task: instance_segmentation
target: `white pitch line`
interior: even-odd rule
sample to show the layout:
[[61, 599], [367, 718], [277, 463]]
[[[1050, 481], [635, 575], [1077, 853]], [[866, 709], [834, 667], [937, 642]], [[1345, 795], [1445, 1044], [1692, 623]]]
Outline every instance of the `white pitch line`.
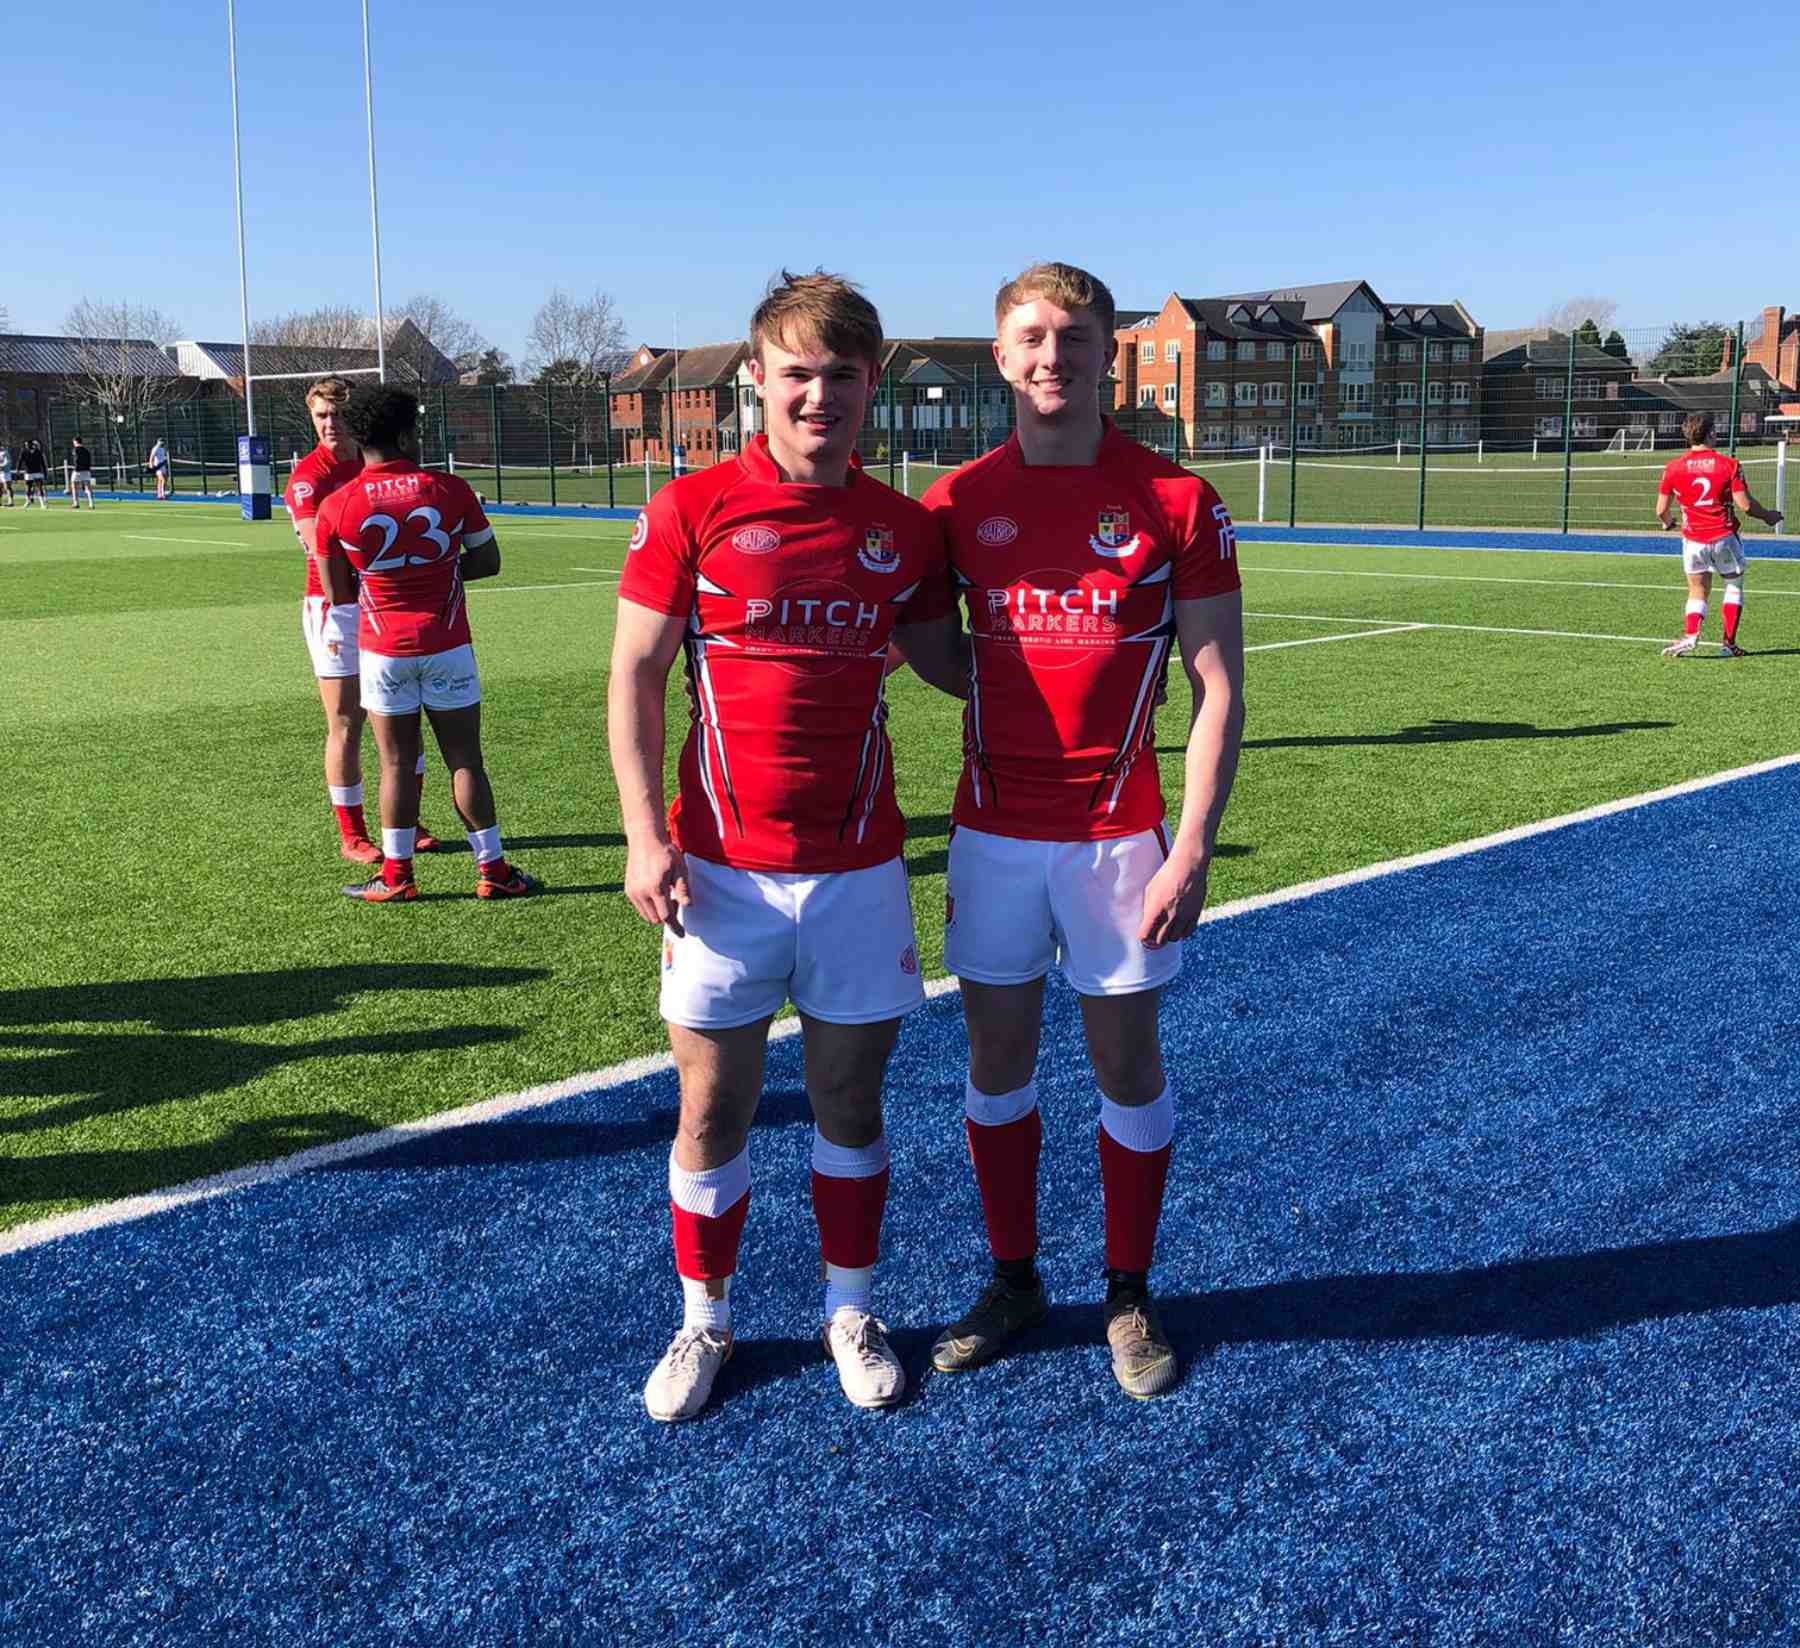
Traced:
[[218, 540], [206, 540], [162, 534], [120, 533], [119, 538], [135, 541], [171, 542], [217, 548], [250, 549], [273, 549], [278, 546], [251, 544], [240, 541]]
[[615, 569], [592, 568], [586, 567], [573, 567], [569, 569], [578, 572], [591, 573], [613, 578], [622, 578], [622, 572]]
[[[1410, 581], [1482, 582], [1496, 584], [1575, 589], [1579, 588], [1647, 591], [1665, 594], [1683, 589], [1683, 585], [1630, 583], [1586, 580], [1558, 580], [1498, 577], [1479, 575], [1454, 575], [1332, 569], [1256, 566], [1244, 563], [1240, 560], [1241, 569], [1248, 572], [1288, 575], [1391, 579]], [[1766, 589], [1759, 584], [1753, 591], [1757, 599], [1770, 596], [1800, 598], [1800, 590]]]
[[[279, 1181], [313, 1169], [362, 1158], [416, 1138], [513, 1115], [591, 1091], [603, 1090], [673, 1069], [672, 1055], [660, 1053], [439, 1113], [428, 1117], [161, 1190], [14, 1227], [0, 1234], [0, 1255], [31, 1249], [59, 1239], [120, 1224], [238, 1190]], [[1465, 841], [1230, 902], [1205, 911], [1202, 922], [1218, 922], [1414, 869], [1436, 864], [1800, 764], [1800, 753], [1759, 762]], [[926, 983], [925, 995], [933, 1000], [958, 988], [958, 980], [946, 976]], [[798, 1018], [775, 1021], [770, 1039], [787, 1039], [799, 1030]]]
[[491, 594], [587, 588], [592, 587], [599, 588], [610, 587], [596, 578], [572, 582], [531, 585], [503, 585], [485, 589], [467, 590], [471, 594]]
[[1258, 611], [1245, 611], [1244, 617], [1304, 622], [1340, 623], [1345, 621], [1434, 630], [1547, 638], [1667, 644], [1668, 636], [1647, 637], [1595, 632], [1579, 632], [1543, 629], [1402, 620], [1390, 617], [1356, 618], [1352, 615], [1315, 615]]
[[1414, 623], [1390, 627], [1272, 643], [1263, 643], [1243, 648], [1245, 653], [1330, 643], [1377, 636], [1411, 632], [1427, 628], [1425, 624]]

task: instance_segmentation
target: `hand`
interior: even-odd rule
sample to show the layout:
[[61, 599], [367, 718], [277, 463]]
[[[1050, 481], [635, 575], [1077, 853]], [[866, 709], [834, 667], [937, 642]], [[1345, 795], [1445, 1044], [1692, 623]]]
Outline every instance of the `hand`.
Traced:
[[1205, 858], [1171, 855], [1145, 889], [1138, 940], [1150, 949], [1185, 939], [1194, 932], [1205, 905], [1208, 885], [1209, 865]]
[[680, 912], [690, 902], [684, 855], [667, 840], [629, 846], [623, 888], [628, 901], [645, 921], [665, 926], [676, 936], [684, 936]]

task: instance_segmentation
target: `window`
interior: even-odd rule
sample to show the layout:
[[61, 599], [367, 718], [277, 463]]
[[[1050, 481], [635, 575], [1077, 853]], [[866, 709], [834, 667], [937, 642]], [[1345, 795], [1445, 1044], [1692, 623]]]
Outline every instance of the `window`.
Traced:
[[1435, 442], [1440, 443], [1444, 440], [1443, 433], [1444, 427], [1442, 422], [1438, 420], [1432, 420], [1427, 424], [1426, 438], [1427, 444]]
[[1256, 343], [1252, 340], [1239, 340], [1236, 349], [1236, 358], [1242, 362], [1254, 362], [1256, 358]]
[[1413, 381], [1403, 381], [1396, 385], [1396, 404], [1400, 406], [1418, 406], [1418, 384]]
[[1317, 396], [1317, 383], [1302, 382], [1296, 385], [1296, 404], [1302, 406], [1311, 406], [1316, 404]]
[[1445, 397], [1445, 385], [1441, 382], [1430, 382], [1427, 387], [1427, 402], [1432, 405], [1440, 405], [1444, 403]]
[[1235, 387], [1235, 404], [1241, 407], [1247, 406], [1254, 407], [1257, 403], [1258, 396], [1257, 385], [1253, 382], [1238, 382]]
[[1466, 444], [1470, 436], [1470, 425], [1464, 420], [1453, 420], [1450, 425], [1450, 438], [1452, 442]]
[[1664, 411], [1658, 414], [1658, 429], [1665, 431], [1673, 431], [1679, 427], [1680, 419], [1680, 413], [1671, 411]]
[[1577, 377], [1573, 383], [1573, 397], [1577, 399], [1599, 399], [1604, 397], [1604, 387], [1601, 379], [1594, 377]]
[[1207, 448], [1217, 449], [1226, 445], [1227, 431], [1223, 425], [1208, 426], [1203, 432], [1202, 445]]
[[1278, 382], [1265, 382], [1263, 386], [1262, 403], [1267, 406], [1280, 406], [1285, 404], [1286, 398], [1286, 386]]
[[1371, 363], [1372, 344], [1366, 340], [1346, 340], [1345, 344], [1343, 365], [1347, 367], [1368, 367]]
[[1582, 439], [1596, 438], [1598, 434], [1598, 421], [1595, 416], [1576, 416], [1572, 423], [1572, 431], [1575, 438]]
[[1534, 433], [1539, 437], [1561, 437], [1563, 419], [1559, 416], [1540, 416], [1536, 420]]
[[1366, 382], [1339, 384], [1339, 403], [1341, 411], [1347, 413], [1367, 413], [1369, 406], [1370, 387]]
[[1177, 399], [1178, 391], [1176, 383], [1171, 382], [1163, 386], [1162, 395], [1162, 403], [1165, 408], [1174, 409], [1178, 404]]
[[1210, 407], [1223, 407], [1227, 402], [1227, 385], [1221, 381], [1209, 381], [1205, 387], [1205, 404]]
[[1452, 383], [1450, 387], [1450, 399], [1452, 404], [1467, 405], [1471, 403], [1472, 387], [1470, 381], [1458, 381]]
[[1432, 363], [1441, 363], [1444, 359], [1444, 347], [1442, 343], [1435, 342], [1428, 345], [1427, 360]]
[[1206, 358], [1210, 361], [1221, 362], [1227, 359], [1227, 346], [1224, 340], [1218, 339], [1212, 339], [1207, 342]]
[[1286, 360], [1286, 344], [1276, 341], [1271, 341], [1266, 346], [1266, 359], [1271, 362], [1280, 362]]
[[1154, 385], [1144, 384], [1139, 386], [1139, 396], [1138, 403], [1140, 407], [1154, 407], [1156, 400], [1156, 389]]
[[1410, 363], [1416, 360], [1416, 344], [1407, 340], [1396, 344], [1397, 358], [1401, 363]]
[[1536, 381], [1536, 398], [1546, 400], [1563, 400], [1565, 385], [1561, 377], [1538, 377]]
[[1464, 364], [1469, 362], [1471, 355], [1471, 346], [1467, 343], [1457, 343], [1452, 346], [1451, 358], [1453, 363]]
[[1164, 348], [1164, 357], [1167, 362], [1176, 362], [1180, 355], [1180, 346], [1178, 340], [1166, 340]]
[[1153, 364], [1155, 360], [1155, 346], [1153, 341], [1146, 341], [1140, 344], [1139, 357], [1141, 364]]
[[1315, 345], [1311, 342], [1303, 342], [1298, 345], [1298, 358], [1303, 361], [1309, 361], [1315, 359]]
[[1317, 424], [1301, 424], [1297, 429], [1298, 444], [1302, 446], [1312, 446], [1317, 444], [1319, 430]]

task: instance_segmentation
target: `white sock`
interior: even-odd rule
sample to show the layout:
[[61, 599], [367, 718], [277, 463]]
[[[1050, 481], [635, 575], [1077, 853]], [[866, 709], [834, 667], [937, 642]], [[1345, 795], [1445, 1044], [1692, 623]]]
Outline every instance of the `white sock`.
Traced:
[[874, 1267], [845, 1267], [825, 1263], [824, 1315], [827, 1322], [842, 1308], [849, 1307], [865, 1313], [871, 1309]]
[[683, 1328], [704, 1328], [723, 1335], [731, 1329], [730, 1287], [732, 1278], [723, 1278], [724, 1296], [717, 1298], [710, 1297], [707, 1290], [709, 1284], [702, 1280], [680, 1277], [684, 1306]]
[[328, 785], [330, 800], [334, 806], [361, 806], [364, 802], [364, 792], [363, 785], [360, 781], [353, 785]]
[[500, 830], [497, 825], [488, 829], [477, 831], [468, 831], [467, 836], [477, 864], [488, 863], [499, 859], [503, 856]]
[[1101, 1125], [1112, 1139], [1127, 1149], [1140, 1153], [1148, 1153], [1160, 1150], [1171, 1143], [1174, 1129], [1174, 1114], [1171, 1090], [1166, 1084], [1158, 1098], [1143, 1106], [1122, 1106], [1101, 1095]]
[[414, 856], [416, 828], [392, 829], [383, 827], [382, 833], [382, 848], [384, 857], [400, 860], [411, 860]]

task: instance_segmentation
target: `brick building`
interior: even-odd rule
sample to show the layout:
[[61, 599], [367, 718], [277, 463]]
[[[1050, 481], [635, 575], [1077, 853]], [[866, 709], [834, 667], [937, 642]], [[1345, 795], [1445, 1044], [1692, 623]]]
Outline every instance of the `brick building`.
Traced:
[[747, 344], [736, 341], [679, 350], [640, 345], [611, 383], [611, 414], [616, 446], [623, 462], [668, 464], [674, 445], [682, 445], [688, 467], [708, 467], [737, 449], [741, 371], [748, 354]]
[[1570, 420], [1569, 439], [1585, 447], [1607, 443], [1629, 420], [1632, 409], [1625, 391], [1636, 375], [1631, 359], [1576, 341], [1571, 349], [1570, 333], [1546, 327], [1489, 331], [1482, 366], [1487, 442], [1502, 449], [1529, 450], [1535, 441], [1563, 442], [1565, 417]]
[[1480, 438], [1482, 330], [1460, 303], [1386, 303], [1366, 281], [1349, 281], [1211, 298], [1168, 297], [1158, 312], [1123, 314], [1116, 335], [1113, 411], [1123, 428], [1152, 443], [1178, 441], [1182, 449], [1249, 449], [1294, 438], [1300, 446], [1357, 447], [1418, 440], [1423, 406], [1425, 438], [1433, 444], [1471, 444]]
[[1764, 307], [1759, 333], [1753, 337], [1746, 337], [1745, 364], [1757, 366], [1782, 390], [1791, 394], [1800, 394], [1800, 315], [1786, 315], [1783, 306]]

